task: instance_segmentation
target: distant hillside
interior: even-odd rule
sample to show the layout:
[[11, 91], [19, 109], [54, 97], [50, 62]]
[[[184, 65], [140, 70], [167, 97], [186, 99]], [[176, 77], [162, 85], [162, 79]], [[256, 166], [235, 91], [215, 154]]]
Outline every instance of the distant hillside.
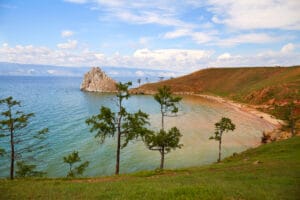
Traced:
[[159, 87], [166, 85], [171, 87], [173, 92], [184, 93], [210, 94], [229, 98], [238, 101], [254, 104], [273, 104], [274, 102], [283, 103], [292, 99], [296, 100], [300, 100], [300, 66], [295, 66], [291, 67], [258, 67], [236, 68], [213, 68], [201, 70], [184, 76], [160, 82], [143, 85], [139, 88], [132, 91], [136, 93], [152, 93]]

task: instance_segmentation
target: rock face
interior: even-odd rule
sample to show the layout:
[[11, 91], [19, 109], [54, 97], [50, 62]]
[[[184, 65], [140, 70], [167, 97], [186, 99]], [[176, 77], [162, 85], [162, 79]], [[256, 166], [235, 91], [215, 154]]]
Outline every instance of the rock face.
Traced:
[[83, 91], [96, 92], [116, 92], [116, 82], [105, 74], [99, 67], [92, 67], [90, 71], [85, 74], [84, 77], [83, 81], [80, 87], [80, 89]]

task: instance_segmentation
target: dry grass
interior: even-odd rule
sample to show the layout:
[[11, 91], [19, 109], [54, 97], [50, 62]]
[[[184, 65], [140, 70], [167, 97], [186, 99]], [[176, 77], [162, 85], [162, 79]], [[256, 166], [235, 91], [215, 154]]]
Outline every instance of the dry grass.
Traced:
[[266, 67], [232, 68], [213, 68], [201, 70], [184, 76], [169, 80], [143, 85], [140, 88], [131, 90], [134, 93], [152, 93], [158, 89], [156, 88], [166, 85], [171, 87], [173, 92], [182, 93], [199, 93], [216, 95], [229, 98], [237, 101], [255, 104], [265, 104], [269, 102], [277, 102], [288, 101], [292, 99], [300, 99], [300, 66], [296, 66], [292, 67]]

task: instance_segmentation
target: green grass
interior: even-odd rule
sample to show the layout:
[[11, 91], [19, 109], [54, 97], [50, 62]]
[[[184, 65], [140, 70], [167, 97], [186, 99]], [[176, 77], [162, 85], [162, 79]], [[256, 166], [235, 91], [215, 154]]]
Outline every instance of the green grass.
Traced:
[[21, 179], [12, 181], [8, 180], [0, 180], [0, 198], [3, 199], [300, 199], [300, 137], [295, 137], [287, 140], [261, 146], [255, 149], [251, 149], [231, 157], [224, 159], [222, 163], [199, 167], [176, 170], [169, 170], [162, 172], [145, 171], [133, 174], [99, 178], [83, 179]]

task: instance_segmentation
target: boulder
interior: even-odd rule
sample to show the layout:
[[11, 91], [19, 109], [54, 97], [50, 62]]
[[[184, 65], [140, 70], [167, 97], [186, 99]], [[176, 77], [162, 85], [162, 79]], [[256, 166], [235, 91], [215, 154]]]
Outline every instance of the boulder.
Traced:
[[92, 67], [91, 70], [84, 75], [84, 78], [80, 87], [80, 88], [83, 91], [96, 92], [104, 92], [102, 93], [111, 92], [116, 92], [116, 81], [109, 77], [98, 67]]
[[263, 132], [263, 135], [261, 139], [262, 139], [261, 142], [264, 143], [271, 143], [269, 142], [284, 140], [289, 138], [293, 136], [292, 135], [291, 133], [287, 131], [283, 131], [279, 129], [277, 129], [267, 132]]

